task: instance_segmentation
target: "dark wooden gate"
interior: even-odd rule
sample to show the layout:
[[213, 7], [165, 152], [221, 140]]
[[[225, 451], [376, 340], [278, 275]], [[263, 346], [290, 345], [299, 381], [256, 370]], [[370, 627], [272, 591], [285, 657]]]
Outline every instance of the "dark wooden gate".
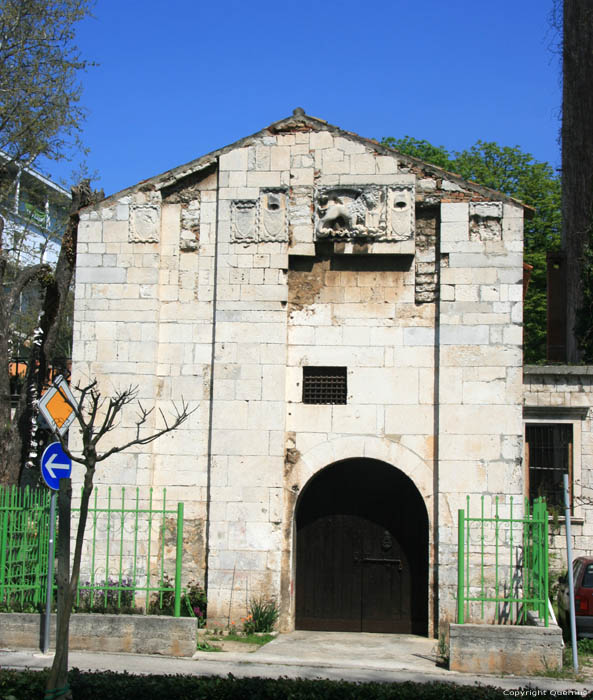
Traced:
[[425, 507], [419, 494], [410, 480], [393, 467], [373, 460], [347, 460], [326, 469], [312, 480], [300, 501], [297, 516], [296, 609], [296, 629], [347, 631], [414, 633], [427, 634], [427, 521]]

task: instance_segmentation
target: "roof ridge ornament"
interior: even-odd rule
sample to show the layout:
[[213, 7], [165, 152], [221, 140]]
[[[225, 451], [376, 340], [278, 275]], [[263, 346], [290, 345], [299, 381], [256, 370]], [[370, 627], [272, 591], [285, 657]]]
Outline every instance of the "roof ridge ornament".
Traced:
[[298, 117], [305, 117], [306, 115], [305, 111], [302, 107], [298, 107], [293, 110], [293, 116]]

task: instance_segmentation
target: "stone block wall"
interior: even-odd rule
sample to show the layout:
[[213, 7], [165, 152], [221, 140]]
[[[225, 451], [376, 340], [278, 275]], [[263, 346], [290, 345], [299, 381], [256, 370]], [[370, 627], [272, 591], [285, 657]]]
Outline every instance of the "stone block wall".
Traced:
[[[498, 495], [500, 517], [508, 516], [511, 495], [520, 510], [523, 485], [521, 458], [522, 426], [521, 402], [522, 386], [522, 237], [523, 213], [519, 207], [503, 203], [452, 202], [441, 204], [441, 299], [437, 343], [439, 347], [438, 384], [438, 431], [439, 553], [439, 583], [441, 607], [452, 620], [456, 595], [457, 520], [459, 508], [466, 509], [468, 494], [474, 515], [480, 512], [480, 497], [485, 494], [485, 517], [493, 516]], [[475, 566], [479, 569], [479, 559], [474, 558]], [[486, 569], [494, 575], [494, 567]]]
[[[191, 657], [195, 652], [197, 641], [197, 628], [195, 620], [191, 618], [177, 618], [165, 616], [100, 614], [88, 614], [76, 613], [71, 616], [69, 630], [69, 649], [89, 652], [155, 654], [180, 657]], [[0, 643], [2, 647], [12, 649], [17, 648], [38, 649], [43, 646], [44, 615], [29, 613], [3, 613], [0, 631]], [[56, 630], [56, 615], [52, 614], [50, 622], [50, 649], [55, 648]]]
[[556, 624], [549, 627], [470, 624], [459, 625], [450, 624], [450, 656], [449, 667], [453, 671], [484, 674], [511, 674], [523, 676], [562, 670], [563, 647], [562, 632]]
[[[283, 628], [293, 623], [294, 517], [299, 494], [316, 472], [340, 459], [368, 457], [388, 462], [411, 478], [424, 499], [430, 525], [431, 610], [432, 624], [454, 612], [456, 513], [467, 495], [521, 493], [521, 358], [522, 208], [512, 201], [494, 201], [496, 197], [318, 120], [296, 115], [236, 144], [114, 195], [81, 215], [76, 284], [75, 333], [75, 382], [97, 376], [102, 391], [133, 384], [144, 404], [165, 410], [182, 397], [198, 409], [178, 431], [113, 459], [98, 468], [97, 482], [167, 488], [168, 499], [185, 501], [186, 513], [205, 540], [187, 547], [192, 567], [208, 577], [209, 617], [219, 623], [238, 622], [252, 596], [264, 594], [279, 598]], [[347, 403], [342, 405], [310, 405], [302, 402], [303, 366], [347, 367]], [[135, 414], [130, 408], [111, 439], [120, 442], [133, 433]]]

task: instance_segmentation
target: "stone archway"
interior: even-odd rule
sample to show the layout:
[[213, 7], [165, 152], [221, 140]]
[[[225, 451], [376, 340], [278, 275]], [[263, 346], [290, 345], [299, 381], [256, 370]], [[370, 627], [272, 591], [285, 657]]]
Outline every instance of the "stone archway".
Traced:
[[408, 476], [388, 463], [370, 458], [349, 458], [334, 463], [320, 471], [309, 480], [298, 501], [296, 512], [296, 558], [295, 623], [297, 628], [305, 629], [428, 634], [428, 516], [422, 495]]

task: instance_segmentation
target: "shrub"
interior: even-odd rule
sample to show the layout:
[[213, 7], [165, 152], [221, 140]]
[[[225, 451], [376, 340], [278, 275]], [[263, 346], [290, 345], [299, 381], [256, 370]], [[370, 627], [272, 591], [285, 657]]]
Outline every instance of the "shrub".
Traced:
[[107, 581], [102, 581], [97, 583], [85, 582], [79, 589], [74, 605], [74, 612], [85, 613], [139, 614], [142, 610], [135, 606], [135, 582], [130, 578], [123, 578], [118, 581], [110, 577]]
[[[206, 593], [200, 584], [194, 581], [190, 581], [182, 592], [181, 599], [181, 607], [180, 612], [182, 617], [195, 617], [200, 628], [205, 626], [207, 613], [207, 604]], [[163, 585], [166, 589], [166, 591], [154, 593], [151, 599], [148, 610], [149, 614], [160, 615], [174, 615], [175, 601], [175, 597], [174, 582], [165, 574], [163, 578]]]
[[589, 655], [593, 654], [593, 639], [589, 638], [580, 639], [577, 643], [578, 651], [580, 653]]
[[243, 629], [245, 634], [272, 632], [278, 618], [279, 613], [277, 604], [275, 600], [270, 598], [261, 597], [252, 599], [249, 604], [249, 614], [243, 621]]
[[[219, 700], [239, 700], [245, 698], [271, 699], [288, 698], [295, 700], [417, 700], [421, 698], [428, 700], [502, 700], [509, 697], [509, 691], [491, 686], [456, 685], [443, 682], [414, 683], [410, 682], [379, 683], [375, 682], [357, 683], [342, 681], [279, 678], [279, 679], [227, 677], [207, 677], [160, 675], [134, 675], [110, 672], [84, 672], [73, 668], [69, 674], [69, 682], [75, 698], [103, 697], [112, 700], [161, 700], [168, 697]], [[38, 700], [43, 694], [48, 672], [20, 671], [0, 669], [0, 698], [14, 697], [20, 700]], [[518, 687], [511, 692], [517, 697], [526, 697], [535, 694], [533, 687]], [[545, 691], [539, 691], [543, 697]]]

